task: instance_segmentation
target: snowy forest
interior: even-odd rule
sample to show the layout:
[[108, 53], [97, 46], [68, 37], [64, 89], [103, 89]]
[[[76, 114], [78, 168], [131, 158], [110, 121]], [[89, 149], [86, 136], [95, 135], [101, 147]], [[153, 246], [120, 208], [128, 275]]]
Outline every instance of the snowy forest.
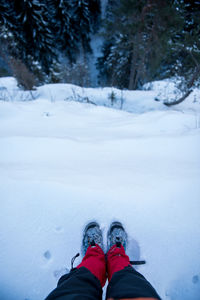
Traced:
[[[14, 75], [22, 87], [26, 89], [31, 89], [36, 86], [46, 83], [72, 83], [84, 86], [113, 86], [118, 88], [131, 90], [140, 89], [147, 82], [177, 76], [182, 76], [182, 87], [187, 92], [198, 82], [200, 75], [200, 1], [182, 0], [110, 0], [106, 1], [94, 0], [0, 0], [0, 76]], [[94, 47], [97, 40], [98, 46]], [[96, 75], [97, 80], [93, 81]]]
[[[200, 1], [194, 0], [0, 0], [0, 300], [44, 300], [56, 287], [59, 281], [65, 290], [65, 279], [75, 273], [84, 256], [86, 226], [91, 222], [97, 222], [100, 233], [102, 263], [109, 255], [109, 234], [112, 222], [121, 222], [125, 230], [126, 244], [126, 260], [129, 270], [133, 273], [129, 261], [136, 262], [133, 266], [142, 280], [141, 274], [150, 282], [162, 300], [200, 300], [200, 241], [199, 237], [200, 217]], [[103, 276], [107, 283], [102, 290], [102, 300], [135, 298], [128, 288], [118, 286], [119, 294], [105, 296], [109, 286], [109, 266], [107, 258]], [[130, 281], [131, 286], [136, 286], [138, 300], [147, 295]], [[98, 299], [101, 299], [100, 280], [91, 276], [91, 281], [99, 285]], [[83, 299], [74, 293], [80, 292], [79, 283], [74, 290], [72, 298]], [[93, 299], [92, 293], [86, 292], [84, 298]], [[115, 255], [116, 263], [121, 255]], [[98, 263], [91, 263], [96, 269]]]

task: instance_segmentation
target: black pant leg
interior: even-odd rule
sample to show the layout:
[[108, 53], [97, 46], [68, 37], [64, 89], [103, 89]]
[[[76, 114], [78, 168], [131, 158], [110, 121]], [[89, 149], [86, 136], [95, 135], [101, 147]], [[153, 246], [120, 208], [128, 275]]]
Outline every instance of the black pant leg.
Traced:
[[78, 269], [75, 269], [68, 274], [65, 275], [61, 277], [56, 288], [51, 292], [45, 300], [55, 300], [53, 299], [60, 300], [101, 300], [102, 298], [102, 290], [100, 282], [89, 270], [84, 267], [82, 267]]
[[161, 299], [155, 290], [152, 286], [145, 278], [145, 277], [138, 272], [130, 266], [126, 267], [122, 270], [115, 273], [114, 274], [107, 288], [107, 291], [106, 298], [111, 298], [116, 299], [127, 298], [148, 297], [157, 298], [155, 299], [161, 300]]

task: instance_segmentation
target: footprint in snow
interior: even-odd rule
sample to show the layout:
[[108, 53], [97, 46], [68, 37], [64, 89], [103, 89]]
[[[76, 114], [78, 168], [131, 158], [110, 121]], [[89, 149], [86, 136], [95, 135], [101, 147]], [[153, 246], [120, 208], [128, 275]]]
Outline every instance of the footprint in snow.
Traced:
[[58, 226], [55, 228], [55, 232], [63, 232], [63, 227], [62, 226]]
[[48, 112], [43, 112], [43, 116], [48, 117], [50, 117], [52, 115]]
[[199, 282], [199, 276], [198, 275], [194, 275], [192, 279], [192, 281], [195, 285], [196, 284]]
[[49, 250], [48, 250], [46, 251], [45, 251], [43, 255], [45, 258], [45, 259], [50, 260], [51, 258], [51, 254]]

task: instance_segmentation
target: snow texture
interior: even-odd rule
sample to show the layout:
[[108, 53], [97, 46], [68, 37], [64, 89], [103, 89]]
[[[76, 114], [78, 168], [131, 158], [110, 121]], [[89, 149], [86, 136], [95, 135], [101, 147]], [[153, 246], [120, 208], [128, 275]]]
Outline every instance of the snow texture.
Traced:
[[[46, 85], [39, 88], [34, 94], [36, 101], [23, 101], [23, 92], [19, 91], [13, 78], [0, 78], [0, 85], [0, 114], [0, 245], [0, 300], [35, 300], [44, 299], [55, 286], [59, 277], [64, 273], [69, 271], [71, 258], [80, 251], [82, 231], [88, 221], [95, 220], [99, 222], [103, 232], [105, 248], [107, 228], [114, 219], [123, 223], [127, 231], [129, 239], [128, 253], [131, 259], [145, 259], [147, 264], [136, 268], [154, 285], [162, 299], [179, 300], [200, 300], [200, 241], [199, 237], [200, 219], [200, 157], [199, 153], [200, 143], [200, 102], [199, 91], [194, 91], [197, 95], [195, 102], [192, 95], [177, 107], [168, 108], [153, 99], [160, 88], [147, 91], [123, 91], [123, 110], [119, 110], [121, 91], [108, 88], [100, 89], [85, 89], [67, 84]], [[113, 91], [117, 97], [113, 108], [105, 107], [110, 105], [109, 95]], [[80, 263], [79, 257], [75, 264]], [[86, 103], [90, 101], [97, 104]]]

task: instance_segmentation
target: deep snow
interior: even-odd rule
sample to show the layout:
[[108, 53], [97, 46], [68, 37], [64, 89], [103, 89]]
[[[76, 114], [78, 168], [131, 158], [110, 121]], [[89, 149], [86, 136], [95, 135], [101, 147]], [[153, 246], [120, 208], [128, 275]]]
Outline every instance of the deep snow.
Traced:
[[[123, 96], [125, 100], [122, 111], [104, 106], [109, 104], [108, 95], [112, 89], [83, 89], [70, 85], [47, 85], [39, 88], [35, 93], [36, 101], [21, 101], [30, 96], [18, 91], [15, 81], [11, 78], [2, 78], [0, 82], [0, 95], [5, 101], [0, 101], [0, 229], [0, 300], [36, 300], [43, 299], [56, 285], [58, 279], [70, 265], [70, 260], [80, 249], [82, 229], [87, 222], [94, 219], [99, 222], [103, 231], [106, 248], [106, 232], [112, 220], [121, 220], [126, 227], [129, 237], [129, 246], [128, 253], [132, 259], [145, 259], [147, 264], [137, 268], [154, 286], [163, 299], [178, 300], [200, 300], [200, 241], [199, 237], [200, 219], [200, 114], [200, 100], [193, 103], [192, 95], [183, 104], [169, 109], [153, 99], [158, 91], [159, 83], [155, 83], [152, 91], [124, 91]], [[79, 95], [99, 105], [70, 101], [80, 99]], [[113, 89], [118, 98], [114, 108], [120, 107], [120, 91]], [[81, 260], [77, 258], [76, 265]]]

